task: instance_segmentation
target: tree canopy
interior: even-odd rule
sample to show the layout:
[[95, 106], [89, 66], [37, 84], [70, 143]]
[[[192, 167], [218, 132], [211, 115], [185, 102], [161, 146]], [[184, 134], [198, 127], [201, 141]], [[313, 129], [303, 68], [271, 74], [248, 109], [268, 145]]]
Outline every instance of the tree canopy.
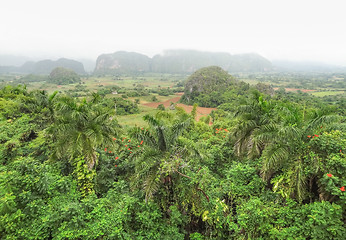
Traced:
[[49, 82], [60, 85], [64, 85], [74, 83], [79, 83], [81, 80], [77, 73], [76, 74], [73, 70], [61, 67], [56, 67], [58, 68], [53, 69], [49, 75], [49, 77], [48, 82]]

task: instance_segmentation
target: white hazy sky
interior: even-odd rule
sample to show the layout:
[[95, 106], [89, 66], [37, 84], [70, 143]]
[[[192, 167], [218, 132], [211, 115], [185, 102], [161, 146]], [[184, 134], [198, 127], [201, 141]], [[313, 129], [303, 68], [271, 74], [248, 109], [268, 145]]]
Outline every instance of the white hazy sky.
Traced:
[[78, 58], [94, 58], [103, 53], [110, 53], [121, 50], [136, 51], [151, 56], [161, 52], [165, 49], [190, 49], [210, 51], [221, 51], [233, 54], [237, 53], [256, 52], [270, 59], [309, 60], [319, 61], [346, 65], [346, 0], [340, 0], [207, 0], [177, 0], [171, 1], [157, 0], [0, 0], [0, 54], [11, 54], [31, 56], [48, 56]]

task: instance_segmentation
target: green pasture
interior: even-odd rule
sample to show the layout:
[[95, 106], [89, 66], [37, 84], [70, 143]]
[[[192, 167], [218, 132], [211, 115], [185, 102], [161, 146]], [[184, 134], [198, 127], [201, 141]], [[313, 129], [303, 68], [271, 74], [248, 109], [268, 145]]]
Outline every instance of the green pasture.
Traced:
[[128, 77], [116, 77], [112, 76], [100, 77], [91, 77], [83, 79], [82, 80], [89, 89], [95, 89], [99, 87], [106, 86], [114, 86], [114, 85], [125, 88], [132, 88], [140, 84], [149, 89], [161, 87], [164, 88], [173, 87], [176, 83], [176, 82], [180, 80], [184, 80], [185, 78], [181, 76], [179, 77], [173, 75], [171, 76], [150, 76]]
[[153, 93], [151, 95], [147, 96], [133, 97], [129, 97], [128, 100], [136, 101], [135, 100], [135, 99], [139, 99], [140, 100], [140, 104], [150, 103], [153, 102], [152, 99], [153, 96], [157, 96], [155, 97], [159, 100], [156, 102], [164, 102], [175, 97], [177, 97], [177, 95], [161, 96], [157, 94]]
[[311, 94], [318, 97], [322, 97], [326, 96], [337, 95], [345, 94], [346, 92], [346, 91], [315, 91], [317, 92], [312, 92]]
[[164, 102], [175, 97], [176, 97], [176, 95], [162, 96], [160, 96], [156, 94], [153, 94], [149, 96], [134, 97], [128, 98], [128, 100], [135, 101], [135, 99], [139, 99], [140, 101], [139, 107], [140, 113], [136, 114], [117, 116], [117, 119], [122, 126], [139, 126], [143, 127], [147, 126], [146, 122], [144, 122], [143, 117], [144, 115], [149, 114], [155, 114], [158, 110], [155, 108], [150, 107], [142, 105], [143, 104], [148, 103], [152, 103], [153, 101], [151, 100], [152, 96], [156, 96], [158, 100], [158, 102]]
[[64, 91], [74, 89], [77, 84], [62, 85], [58, 85], [44, 82], [31, 82], [27, 84], [27, 87], [30, 91], [38, 89], [39, 90], [44, 90], [48, 92], [48, 93], [52, 93], [55, 91]]
[[[135, 87], [137, 85], [142, 85], [146, 88], [152, 89], [159, 88], [171, 88], [179, 81], [185, 80], [184, 76], [166, 75], [161, 76], [154, 76], [132, 77], [115, 77], [113, 76], [95, 77], [92, 76], [83, 78], [81, 80], [83, 84], [87, 89], [91, 91], [95, 91], [101, 88], [106, 87], [118, 86], [118, 87], [130, 89]], [[38, 89], [45, 90], [49, 93], [51, 93], [57, 90], [60, 91], [65, 91], [74, 89], [78, 84], [61, 85], [57, 85], [44, 82], [31, 82], [27, 84], [27, 88], [30, 90]]]
[[120, 125], [121, 125], [124, 127], [131, 127], [135, 126], [146, 127], [147, 125], [147, 123], [143, 120], [143, 116], [144, 116], [147, 114], [155, 114], [158, 110], [154, 108], [149, 107], [140, 105], [139, 107], [140, 109], [140, 113], [136, 114], [127, 115], [119, 116], [116, 117]]

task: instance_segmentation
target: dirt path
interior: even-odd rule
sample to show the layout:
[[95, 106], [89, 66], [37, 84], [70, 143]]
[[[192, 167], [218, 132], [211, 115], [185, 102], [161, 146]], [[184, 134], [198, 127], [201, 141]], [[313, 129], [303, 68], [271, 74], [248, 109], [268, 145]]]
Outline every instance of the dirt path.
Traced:
[[[183, 94], [184, 93], [176, 93], [177, 96], [166, 101], [162, 102], [155, 102], [142, 104], [145, 106], [156, 108], [161, 104], [163, 104], [165, 107], [166, 108], [170, 106], [171, 104], [171, 102], [176, 103], [178, 102]], [[216, 110], [216, 108], [212, 108], [198, 107], [197, 110], [197, 120], [199, 120], [201, 116], [206, 116], [212, 112], [214, 110]], [[180, 107], [184, 108], [184, 110], [188, 113], [192, 112], [193, 106], [186, 105], [184, 104], [178, 103], [177, 106]]]

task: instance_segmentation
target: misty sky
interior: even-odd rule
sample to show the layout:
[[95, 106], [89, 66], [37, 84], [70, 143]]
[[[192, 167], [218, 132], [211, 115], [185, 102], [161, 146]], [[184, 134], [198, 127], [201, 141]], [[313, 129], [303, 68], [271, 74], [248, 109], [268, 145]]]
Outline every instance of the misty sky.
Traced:
[[232, 54], [254, 52], [258, 53], [269, 59], [312, 60], [346, 65], [346, 17], [345, 10], [346, 2], [342, 0], [238, 0], [176, 0], [172, 1], [156, 0], [32, 0], [2, 0], [0, 4], [0, 54], [12, 54], [30, 56], [36, 56], [80, 58], [90, 58], [95, 59], [98, 55], [122, 50], [139, 52], [151, 56], [161, 52], [165, 49], [191, 49], [207, 51], [219, 51], [228, 52]]

